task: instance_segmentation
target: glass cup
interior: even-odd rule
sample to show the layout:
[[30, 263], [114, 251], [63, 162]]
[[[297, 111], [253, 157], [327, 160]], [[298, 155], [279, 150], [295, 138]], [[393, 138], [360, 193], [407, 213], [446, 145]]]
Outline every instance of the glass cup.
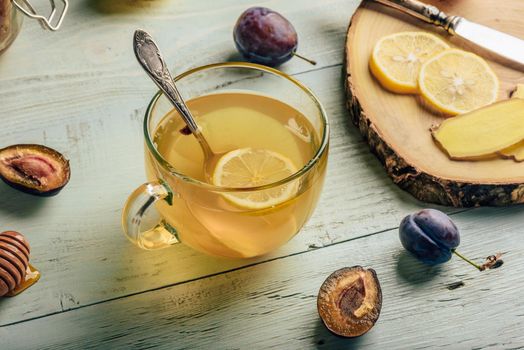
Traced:
[[[262, 255], [284, 244], [300, 230], [311, 215], [318, 201], [326, 173], [329, 138], [329, 128], [326, 113], [318, 100], [310, 90], [297, 80], [277, 70], [260, 65], [230, 62], [209, 65], [193, 69], [174, 78], [185, 101], [208, 94], [239, 91], [267, 96], [282, 101], [302, 113], [309, 121], [319, 141], [313, 156], [305, 166], [288, 178], [263, 186], [247, 188], [237, 188], [219, 187], [181, 174], [162, 157], [153, 141], [155, 131], [165, 116], [173, 110], [173, 106], [161, 92], [156, 93], [149, 105], [144, 121], [145, 155], [146, 171], [149, 182], [142, 185], [131, 194], [123, 210], [122, 221], [124, 232], [131, 242], [144, 249], [162, 249], [181, 242], [197, 250], [211, 255], [234, 258], [245, 258]], [[290, 185], [293, 181], [297, 190], [293, 198], [273, 207], [257, 210], [226, 205], [224, 199], [227, 195], [266, 190]]]

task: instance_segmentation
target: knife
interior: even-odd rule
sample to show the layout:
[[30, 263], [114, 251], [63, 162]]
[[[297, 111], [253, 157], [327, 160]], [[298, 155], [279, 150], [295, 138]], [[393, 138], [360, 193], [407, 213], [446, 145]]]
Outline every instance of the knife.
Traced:
[[524, 40], [515, 37], [493, 29], [467, 20], [459, 16], [447, 15], [436, 7], [416, 0], [374, 0], [375, 2], [383, 4], [401, 11], [426, 22], [443, 28], [451, 34], [461, 37], [479, 46], [510, 60], [518, 63], [524, 66]]

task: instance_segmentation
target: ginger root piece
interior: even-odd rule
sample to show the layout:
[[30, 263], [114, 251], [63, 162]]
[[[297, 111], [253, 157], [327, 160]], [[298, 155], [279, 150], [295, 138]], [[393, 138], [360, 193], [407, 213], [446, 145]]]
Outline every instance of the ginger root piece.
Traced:
[[524, 142], [521, 142], [517, 144], [505, 149], [501, 151], [500, 150], [500, 155], [505, 158], [510, 158], [516, 161], [517, 162], [523, 162], [524, 160]]
[[[503, 157], [507, 158], [511, 158], [518, 162], [524, 161], [524, 141], [519, 143], [501, 151], [500, 154]], [[524, 84], [518, 84], [516, 88], [513, 92], [511, 96], [513, 98], [517, 98], [524, 99]]]
[[469, 113], [445, 120], [440, 126], [431, 130], [434, 139], [450, 158], [456, 160], [468, 160], [481, 159], [494, 155], [498, 152], [516, 144], [524, 140], [524, 99], [516, 98], [496, 103]]

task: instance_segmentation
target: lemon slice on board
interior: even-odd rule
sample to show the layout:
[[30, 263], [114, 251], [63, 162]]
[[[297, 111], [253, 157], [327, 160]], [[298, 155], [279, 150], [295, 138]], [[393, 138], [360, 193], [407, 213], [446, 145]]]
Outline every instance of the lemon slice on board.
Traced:
[[[217, 164], [212, 177], [212, 181], [214, 185], [225, 187], [245, 188], [250, 187], [261, 186], [273, 183], [286, 178], [299, 170], [290, 159], [279, 153], [265, 149], [241, 148], [227, 153], [221, 157]], [[278, 186], [264, 190], [249, 192], [223, 193], [224, 197], [233, 203], [243, 208], [256, 209], [261, 209], [277, 205], [291, 199], [297, 191], [298, 187], [298, 181], [293, 181], [287, 184]]]
[[380, 39], [375, 46], [372, 53], [370, 61], [370, 70], [383, 87], [393, 92], [400, 93], [413, 94], [418, 93], [418, 78], [421, 65], [432, 56], [449, 48], [448, 44], [438, 37], [429, 33], [421, 32], [402, 32], [386, 36]]
[[499, 82], [497, 77], [485, 60], [475, 54], [456, 49], [450, 49], [436, 55], [428, 60], [421, 68], [419, 78], [419, 86], [422, 96], [431, 106], [444, 113], [454, 115], [467, 113], [495, 102], [498, 96]]

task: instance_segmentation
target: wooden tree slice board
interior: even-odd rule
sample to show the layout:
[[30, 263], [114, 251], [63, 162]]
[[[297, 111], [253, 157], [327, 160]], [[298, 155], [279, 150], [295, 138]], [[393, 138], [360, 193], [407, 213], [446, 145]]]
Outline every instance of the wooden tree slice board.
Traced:
[[[430, 127], [443, 121], [443, 117], [431, 112], [422, 105], [420, 97], [390, 93], [381, 87], [371, 74], [368, 67], [369, 57], [376, 42], [385, 35], [403, 31], [425, 31], [432, 32], [444, 38], [453, 46], [477, 53], [485, 58], [498, 76], [501, 83], [499, 99], [506, 99], [518, 82], [524, 83], [524, 69], [497, 58], [456, 37], [452, 37], [446, 32], [397, 11], [370, 1], [363, 1], [353, 17], [348, 29], [345, 60], [346, 86], [348, 105], [353, 122], [367, 140], [371, 149], [383, 164], [387, 172], [396, 184], [422, 201], [460, 207], [483, 206], [502, 206], [524, 202], [524, 163], [517, 163], [511, 160], [495, 159], [487, 161], [451, 161], [435, 144], [429, 132]], [[458, 15], [524, 39], [524, 0], [505, 0], [502, 5], [500, 0], [425, 0], [449, 14]]]

